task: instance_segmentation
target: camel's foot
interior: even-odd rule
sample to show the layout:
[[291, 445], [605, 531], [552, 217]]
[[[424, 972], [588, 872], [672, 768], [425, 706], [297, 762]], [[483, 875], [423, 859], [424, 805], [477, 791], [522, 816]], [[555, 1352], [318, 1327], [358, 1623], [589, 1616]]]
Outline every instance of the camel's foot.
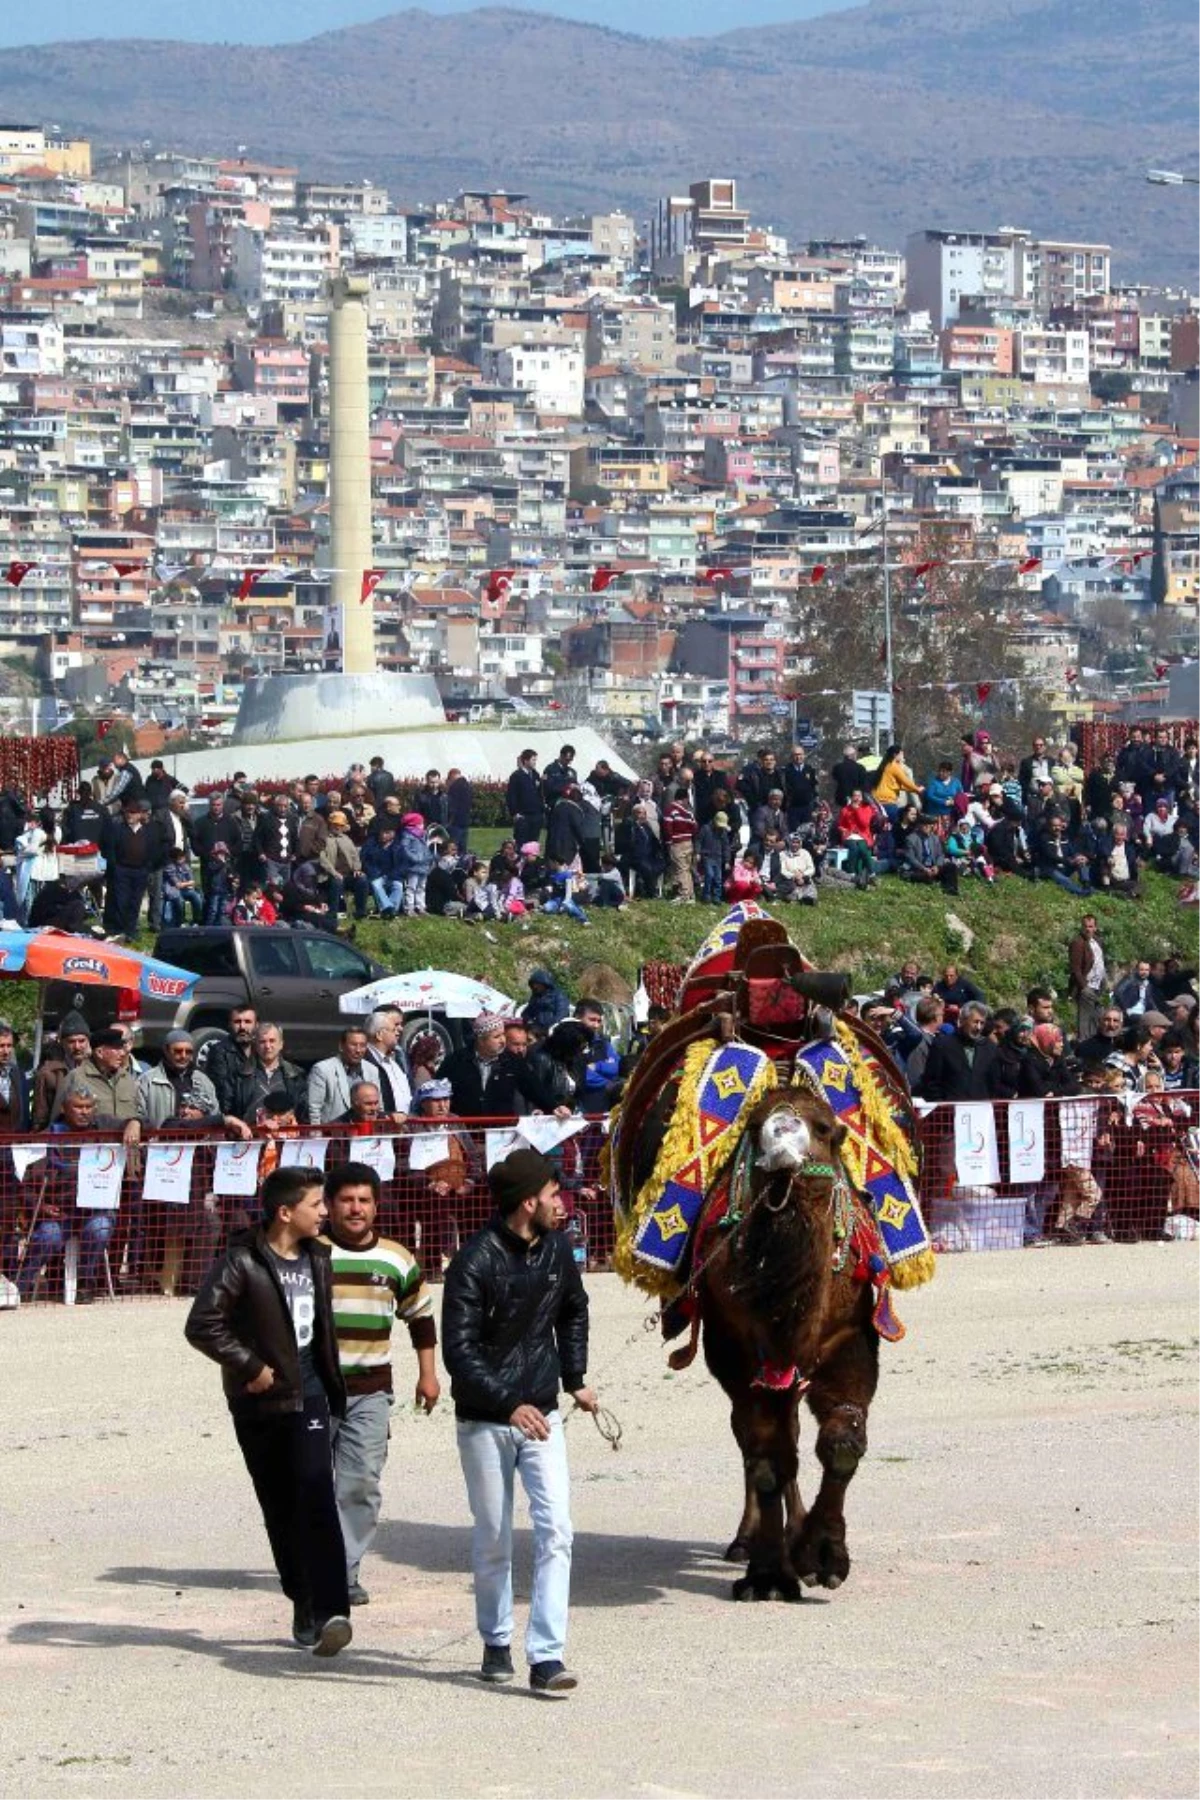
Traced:
[[867, 1450], [865, 1416], [856, 1409], [840, 1409], [821, 1427], [816, 1446], [816, 1454], [824, 1469], [842, 1480], [847, 1481], [855, 1474], [859, 1462]]
[[750, 1571], [734, 1583], [731, 1590], [733, 1598], [737, 1601], [768, 1601], [775, 1597], [789, 1603], [799, 1603], [802, 1598], [800, 1584], [795, 1577], [780, 1570], [759, 1570]]
[[831, 1590], [838, 1588], [848, 1577], [851, 1564], [845, 1541], [844, 1527], [830, 1527], [810, 1512], [791, 1545], [788, 1559], [804, 1586], [822, 1586]]
[[740, 1564], [748, 1564], [750, 1557], [750, 1549], [748, 1543], [739, 1536], [735, 1536], [728, 1546], [724, 1553], [724, 1560], [731, 1563]]

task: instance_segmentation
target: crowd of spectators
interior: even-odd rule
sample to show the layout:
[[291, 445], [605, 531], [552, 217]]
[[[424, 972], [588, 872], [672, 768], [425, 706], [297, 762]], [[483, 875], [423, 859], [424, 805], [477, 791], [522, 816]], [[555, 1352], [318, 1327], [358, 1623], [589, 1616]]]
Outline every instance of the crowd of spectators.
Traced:
[[583, 777], [568, 743], [542, 772], [535, 751], [522, 751], [503, 796], [511, 833], [490, 856], [472, 852], [473, 788], [460, 770], [428, 771], [418, 784], [399, 783], [378, 756], [349, 770], [340, 788], [304, 776], [266, 799], [239, 774], [200, 811], [160, 759], [145, 774], [118, 753], [59, 810], [0, 793], [0, 916], [21, 923], [131, 937], [145, 916], [151, 930], [188, 924], [279, 922], [338, 929], [347, 921], [431, 914], [504, 924], [540, 910], [587, 924], [589, 909], [666, 896], [681, 904], [753, 898], [810, 906], [841, 885], [873, 886], [883, 875], [953, 893], [961, 881], [1044, 880], [1080, 896], [1095, 892], [1139, 898], [1144, 867], [1187, 881], [1198, 874], [1197, 744], [1191, 736], [1178, 751], [1167, 728], [1132, 728], [1121, 750], [1085, 772], [1070, 742], [1054, 746], [1038, 735], [1021, 758], [999, 751], [982, 728], [918, 779], [898, 744], [875, 756], [865, 744], [848, 743], [825, 773], [798, 745], [783, 762], [766, 746], [736, 768], [679, 741], [661, 753], [652, 776], [627, 780], [602, 759]]
[[[861, 1014], [903, 1067], [917, 1103], [1037, 1100], [1075, 1102], [1047, 1110], [1047, 1189], [1027, 1209], [1025, 1240], [1028, 1244], [1102, 1242], [1193, 1234], [1200, 1205], [1197, 1187], [1197, 971], [1173, 957], [1140, 960], [1120, 978], [1109, 968], [1094, 915], [1085, 915], [1069, 946], [1065, 1002], [1049, 987], [1035, 987], [1026, 994], [1024, 1008], [990, 1008], [980, 986], [952, 963], [935, 976], [907, 960], [883, 990], [859, 1001]], [[942, 1186], [937, 1174], [925, 1185]]]

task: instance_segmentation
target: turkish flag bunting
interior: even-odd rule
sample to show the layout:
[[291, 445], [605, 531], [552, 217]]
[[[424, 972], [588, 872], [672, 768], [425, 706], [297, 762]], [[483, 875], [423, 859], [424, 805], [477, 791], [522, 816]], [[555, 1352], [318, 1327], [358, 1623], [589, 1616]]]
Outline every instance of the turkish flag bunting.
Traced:
[[618, 575], [619, 571], [602, 565], [593, 572], [590, 584], [590, 591], [594, 593], [603, 592]]
[[249, 598], [256, 582], [268, 572], [265, 567], [246, 568], [243, 574], [237, 592], [237, 599], [242, 600]]
[[934, 569], [943, 565], [940, 559], [933, 559], [918, 564], [911, 568], [908, 572], [912, 579], [919, 579]]
[[134, 562], [112, 562], [111, 566], [119, 578], [123, 579], [138, 572], [142, 565]]
[[515, 573], [515, 568], [500, 568], [489, 571], [487, 585], [487, 598], [493, 602], [507, 596], [510, 590]]
[[704, 578], [706, 582], [713, 583], [732, 580], [734, 572], [731, 566], [709, 566], [704, 569]]
[[992, 690], [993, 683], [988, 682], [983, 682], [976, 685], [976, 690], [977, 699], [981, 705], [985, 703]]
[[1169, 664], [1165, 662], [1157, 662], [1153, 665], [1156, 677], [1161, 680], [1168, 674]]
[[371, 569], [363, 572], [360, 591], [360, 603], [365, 603], [371, 597], [383, 578], [384, 570]]
[[1041, 566], [1041, 558], [1037, 556], [1029, 556], [1019, 563], [1017, 570], [1018, 575], [1024, 575], [1032, 572]]
[[37, 567], [37, 563], [17, 561], [13, 560], [9, 563], [4, 573], [4, 578], [7, 583], [14, 588], [19, 588], [26, 575]]
[[811, 585], [817, 585], [823, 580], [827, 572], [827, 565], [817, 563], [810, 572], [809, 578]]
[[1073, 666], [1068, 666], [1064, 673], [1064, 678], [1067, 684], [1072, 686], [1077, 683], [1079, 676], [1079, 672], [1077, 668]]
[[108, 735], [112, 728], [113, 721], [109, 719], [103, 719], [97, 722], [96, 735], [98, 740], [102, 740]]

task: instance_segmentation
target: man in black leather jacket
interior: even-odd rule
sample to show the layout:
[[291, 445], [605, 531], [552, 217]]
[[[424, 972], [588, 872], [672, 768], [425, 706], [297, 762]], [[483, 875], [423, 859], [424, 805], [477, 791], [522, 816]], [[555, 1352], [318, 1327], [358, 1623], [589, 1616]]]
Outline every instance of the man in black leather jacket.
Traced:
[[254, 1484], [283, 1591], [293, 1603], [293, 1636], [297, 1644], [323, 1657], [336, 1655], [351, 1639], [345, 1555], [334, 1490], [330, 1415], [344, 1416], [346, 1402], [332, 1313], [330, 1250], [316, 1241], [327, 1219], [322, 1175], [307, 1168], [275, 1169], [262, 1184], [263, 1223], [256, 1231], [237, 1234], [197, 1294], [184, 1329], [189, 1343], [221, 1365], [224, 1387], [240, 1448]]
[[532, 1692], [549, 1698], [564, 1695], [578, 1684], [562, 1663], [566, 1632], [572, 1539], [567, 1465], [557, 1398], [561, 1385], [585, 1411], [595, 1411], [597, 1398], [585, 1385], [588, 1303], [569, 1238], [559, 1229], [564, 1217], [556, 1175], [543, 1155], [521, 1149], [495, 1165], [488, 1176], [497, 1215], [462, 1247], [447, 1269], [442, 1316], [443, 1358], [452, 1382], [459, 1450], [474, 1521], [473, 1564], [477, 1624], [484, 1644], [481, 1678], [492, 1683], [512, 1680], [512, 1508], [514, 1475], [519, 1473], [529, 1500], [535, 1538], [534, 1571], [526, 1644]]

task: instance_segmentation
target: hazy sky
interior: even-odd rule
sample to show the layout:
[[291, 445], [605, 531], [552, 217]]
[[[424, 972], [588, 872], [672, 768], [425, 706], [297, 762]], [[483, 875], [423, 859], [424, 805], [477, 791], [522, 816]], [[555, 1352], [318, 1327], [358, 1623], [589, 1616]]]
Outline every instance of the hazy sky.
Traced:
[[[7, 46], [78, 38], [138, 36], [206, 41], [275, 42], [302, 38], [342, 25], [375, 18], [403, 8], [383, 0], [127, 0], [61, 0], [32, 12], [10, 0], [0, 0], [0, 45]], [[516, 5], [647, 35], [704, 35], [749, 26], [802, 18], [842, 8], [857, 0], [516, 0]], [[470, 11], [480, 0], [424, 0], [425, 11], [444, 13]]]

